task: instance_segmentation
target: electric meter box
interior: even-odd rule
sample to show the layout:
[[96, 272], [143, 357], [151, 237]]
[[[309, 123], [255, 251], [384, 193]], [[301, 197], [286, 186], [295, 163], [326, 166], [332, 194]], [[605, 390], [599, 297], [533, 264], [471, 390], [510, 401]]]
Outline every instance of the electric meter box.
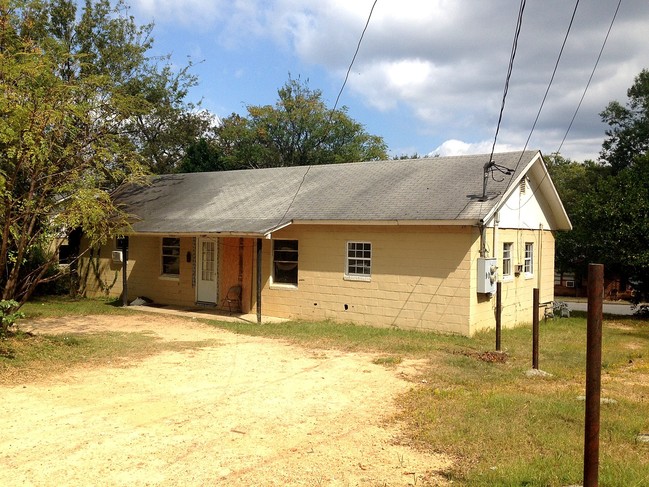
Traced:
[[496, 294], [497, 270], [497, 258], [486, 258], [480, 257], [477, 261], [477, 292], [485, 294]]

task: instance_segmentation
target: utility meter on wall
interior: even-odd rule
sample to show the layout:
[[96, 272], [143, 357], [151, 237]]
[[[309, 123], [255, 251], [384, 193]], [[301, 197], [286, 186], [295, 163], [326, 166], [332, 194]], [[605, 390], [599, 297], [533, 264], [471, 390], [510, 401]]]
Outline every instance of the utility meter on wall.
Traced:
[[479, 257], [477, 264], [477, 293], [493, 294], [496, 292], [497, 272], [497, 258], [487, 258]]

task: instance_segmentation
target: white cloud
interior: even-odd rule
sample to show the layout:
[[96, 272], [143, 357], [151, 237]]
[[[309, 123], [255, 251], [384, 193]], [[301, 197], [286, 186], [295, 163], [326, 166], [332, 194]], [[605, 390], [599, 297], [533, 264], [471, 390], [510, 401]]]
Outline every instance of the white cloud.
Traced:
[[[450, 139], [445, 141], [439, 146], [428, 154], [428, 156], [433, 156], [435, 155], [444, 156], [469, 155], [490, 153], [492, 148], [493, 141], [485, 141], [470, 143], [455, 139]], [[519, 148], [513, 147], [506, 144], [496, 144], [495, 152], [504, 152], [518, 150]]]
[[[516, 2], [498, 1], [480, 3], [432, 1], [418, 2], [405, 0], [398, 2], [378, 3], [349, 80], [348, 89], [371, 107], [385, 112], [406, 106], [428, 132], [446, 136], [490, 137], [495, 129], [516, 18]], [[572, 11], [572, 5], [556, 0], [527, 6], [502, 124], [510, 138], [498, 140], [508, 144], [523, 144], [533, 123], [549, 81]], [[613, 14], [614, 4], [589, 4], [580, 6], [554, 82], [540, 116], [532, 140], [539, 146], [557, 147], [578, 103]], [[593, 83], [571, 133], [580, 135], [578, 139], [594, 141], [590, 153], [598, 151], [604, 136], [598, 114], [611, 99], [624, 99], [624, 93], [646, 60], [645, 31], [648, 13], [640, 8], [641, 0], [627, 3], [620, 12]], [[321, 2], [301, 11], [302, 17], [291, 34], [296, 51], [305, 61], [325, 66], [342, 79], [372, 3], [368, 2]], [[590, 138], [578, 133], [590, 130]], [[539, 141], [539, 136], [550, 137]]]
[[[363, 105], [380, 117], [388, 117], [391, 113], [407, 111], [412, 117], [412, 132], [429, 134], [441, 151], [485, 149], [484, 143], [466, 143], [459, 140], [490, 140], [495, 132], [519, 4], [511, 0], [470, 1], [466, 0], [401, 0], [377, 2], [347, 85], [343, 103]], [[233, 50], [242, 45], [253, 47], [271, 43], [300, 60], [306, 67], [315, 67], [327, 73], [332, 84], [342, 83], [374, 0], [131, 0], [135, 10], [169, 28], [202, 29], [223, 47]], [[562, 0], [527, 3], [498, 143], [516, 148], [525, 144], [549, 81], [574, 6]], [[576, 159], [576, 154], [596, 156], [605, 134], [598, 115], [612, 99], [625, 101], [626, 91], [648, 60], [646, 32], [649, 15], [645, 0], [626, 0], [622, 6], [589, 91], [562, 151]], [[617, 2], [581, 2], [555, 78], [529, 146], [549, 152], [557, 149], [584, 89], [612, 17]], [[241, 58], [246, 73], [254, 72]]]

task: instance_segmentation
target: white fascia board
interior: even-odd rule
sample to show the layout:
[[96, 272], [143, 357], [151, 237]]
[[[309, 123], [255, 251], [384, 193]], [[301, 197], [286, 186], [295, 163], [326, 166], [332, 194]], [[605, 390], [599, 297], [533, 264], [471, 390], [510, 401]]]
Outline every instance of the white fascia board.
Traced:
[[263, 236], [267, 239], [271, 239], [273, 233], [278, 231], [289, 226], [295, 222], [291, 220], [277, 226], [265, 232]]
[[295, 220], [293, 224], [312, 225], [342, 225], [365, 226], [474, 226], [478, 224], [478, 220]]
[[164, 236], [193, 237], [217, 237], [221, 236], [236, 237], [252, 237], [257, 238], [264, 237], [266, 233], [254, 232], [239, 232], [235, 231], [219, 232], [145, 232], [132, 231], [125, 233], [125, 236]]
[[529, 173], [534, 173], [535, 179], [540, 182], [537, 188], [547, 201], [552, 211], [551, 219], [556, 222], [556, 230], [571, 230], [572, 226], [564, 207], [543, 160], [541, 152], [537, 151], [536, 155], [530, 160], [519, 174], [516, 182], [512, 181], [509, 188], [504, 192], [499, 201], [485, 217], [483, 220], [485, 226], [491, 226], [495, 216], [503, 207], [511, 195], [519, 189], [518, 182], [521, 177], [525, 177]]
[[531, 169], [535, 171], [536, 167], [541, 172], [539, 180], [541, 181], [539, 187], [544, 195], [546, 195], [546, 199], [552, 210], [553, 214], [552, 216], [557, 225], [557, 230], [572, 230], [572, 225], [556, 188], [550, 176], [546, 165], [543, 163]]

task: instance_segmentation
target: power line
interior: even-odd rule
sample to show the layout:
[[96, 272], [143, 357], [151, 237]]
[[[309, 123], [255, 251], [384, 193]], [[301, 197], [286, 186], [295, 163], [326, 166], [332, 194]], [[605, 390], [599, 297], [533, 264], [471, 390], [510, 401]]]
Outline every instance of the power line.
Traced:
[[525, 8], [526, 2], [525, 0], [521, 0], [518, 16], [510, 57], [504, 88], [501, 106], [490, 157], [488, 163], [492, 160], [501, 123], [507, 95], [515, 57], [517, 49], [518, 39], [521, 31], [523, 14]]
[[339, 100], [342, 94], [347, 82], [353, 65], [356, 59], [358, 53], [366, 31], [368, 27], [375, 7], [378, 0], [374, 0], [373, 4], [371, 8], [365, 25], [360, 37], [355, 51], [349, 66], [347, 70], [345, 78], [343, 83], [338, 94], [332, 110], [332, 114], [336, 110]]
[[[331, 122], [332, 118], [345, 87], [352, 68], [359, 51], [366, 31], [369, 25], [373, 12], [378, 0], [374, 0], [364, 27], [360, 36], [353, 56], [348, 68], [342, 85], [337, 96], [334, 106], [330, 112], [327, 122], [328, 126]], [[276, 225], [277, 226], [283, 222], [287, 215], [301, 189], [312, 166], [308, 165], [295, 193], [292, 198], [283, 215]], [[323, 139], [321, 139], [317, 145], [321, 143]]]
[[573, 24], [579, 3], [579, 0], [577, 0], [575, 4], [571, 18], [560, 50], [550, 79], [533, 124], [518, 161], [514, 170], [514, 174], [522, 159], [524, 153], [528, 145], [539, 119], [546, 100], [554, 79], [568, 38]]
[[[514, 168], [510, 170], [511, 174], [509, 185], [511, 185], [511, 183], [521, 162], [537, 123], [543, 108], [557, 71], [569, 34], [571, 30], [579, 3], [579, 0], [576, 1], [568, 27], [565, 35], [550, 79], [539, 108], [536, 115], [535, 119], [527, 139]], [[495, 140], [494, 145], [495, 147]]]
[[[556, 153], [558, 155], [562, 147], [573, 124], [582, 103], [588, 90], [593, 77], [606, 45], [621, 5], [621, 0], [619, 0], [608, 29], [599, 52], [583, 93], [567, 129]], [[546, 172], [535, 188], [531, 193], [535, 193], [550, 173]], [[524, 203], [520, 205], [516, 210], [520, 209], [528, 203], [532, 199], [530, 198]]]
[[568, 135], [587, 92], [605, 47], [619, 10], [622, 0], [619, 0], [612, 19], [605, 37], [595, 63], [583, 93], [574, 113], [568, 127], [556, 152], [558, 155]]

